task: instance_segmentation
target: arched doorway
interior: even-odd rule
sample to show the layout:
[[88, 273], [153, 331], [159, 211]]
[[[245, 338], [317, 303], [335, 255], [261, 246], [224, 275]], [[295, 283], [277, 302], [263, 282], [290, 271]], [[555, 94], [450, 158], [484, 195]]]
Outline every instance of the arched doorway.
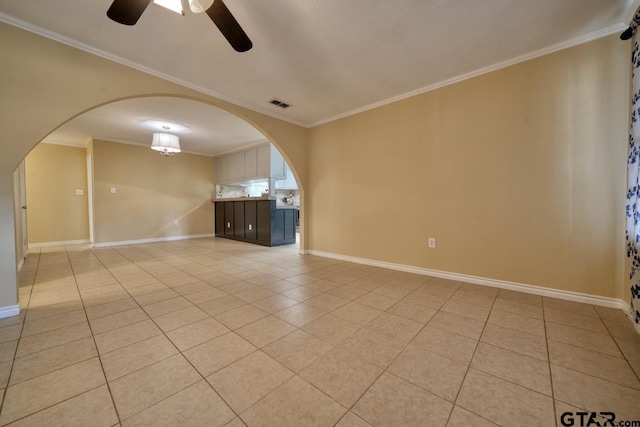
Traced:
[[29, 152], [48, 134], [76, 116], [100, 106], [125, 99], [150, 96], [172, 96], [206, 103], [223, 109], [247, 121], [278, 147], [291, 166], [301, 187], [302, 221], [301, 251], [307, 248], [305, 240], [304, 190], [306, 183], [306, 128], [238, 105], [203, 92], [126, 66], [119, 63], [5, 24], [0, 24], [0, 38], [12, 41], [0, 47], [3, 57], [14, 58], [3, 66], [0, 90], [3, 94], [0, 118], [0, 146], [4, 150], [0, 161], [0, 259], [0, 316], [5, 317], [18, 312], [16, 244], [14, 202], [13, 173]]
[[[125, 99], [99, 106], [73, 118], [56, 129], [27, 157], [31, 188], [29, 192], [31, 209], [29, 233], [31, 245], [51, 246], [89, 241], [99, 246], [208, 235], [212, 231], [202, 225], [211, 214], [207, 201], [240, 195], [256, 197], [246, 190], [261, 186], [272, 187], [268, 192], [271, 199], [276, 198], [278, 209], [295, 209], [299, 207], [299, 189], [291, 167], [277, 147], [260, 132], [241, 118], [208, 104], [178, 97], [155, 96]], [[151, 137], [158, 132], [167, 132], [177, 137], [183, 153], [162, 159], [149, 149]], [[270, 146], [274, 165], [272, 169], [262, 167], [256, 172], [256, 147], [260, 153]], [[73, 170], [89, 179], [78, 180], [74, 189], [61, 187], [72, 185], [60, 179], [57, 185], [50, 181], [72, 174]], [[226, 161], [240, 156], [240, 164], [232, 174]], [[243, 158], [246, 153], [248, 166], [250, 153], [254, 154], [253, 172], [244, 168]], [[84, 172], [85, 162], [77, 156], [86, 156], [88, 173]], [[213, 183], [217, 191], [207, 190]], [[58, 165], [62, 166], [64, 173], [59, 173]], [[141, 213], [153, 211], [146, 217]], [[97, 191], [93, 192], [94, 180]], [[136, 214], [129, 217], [128, 211]]]

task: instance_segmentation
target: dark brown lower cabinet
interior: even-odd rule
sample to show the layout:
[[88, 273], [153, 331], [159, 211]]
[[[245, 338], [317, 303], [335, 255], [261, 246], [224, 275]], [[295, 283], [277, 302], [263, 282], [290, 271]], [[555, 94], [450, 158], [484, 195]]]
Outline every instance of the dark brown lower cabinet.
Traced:
[[239, 201], [235, 201], [237, 202], [233, 202], [233, 208], [234, 212], [233, 216], [234, 232], [234, 236], [240, 238], [245, 238], [245, 215], [244, 208], [245, 202]]
[[234, 224], [234, 206], [233, 202], [228, 202], [224, 204], [225, 220], [225, 224], [224, 235], [232, 237], [235, 233], [234, 234], [235, 229]]
[[296, 239], [296, 223], [297, 209], [290, 208], [278, 209], [275, 200], [257, 200], [252, 201], [215, 201], [215, 236], [222, 237], [268, 246], [276, 246], [295, 243]]
[[224, 219], [225, 215], [225, 207], [224, 203], [215, 203], [215, 235], [224, 235], [225, 227], [225, 223]]
[[248, 241], [257, 240], [257, 201], [249, 201], [244, 203], [244, 208], [245, 217], [244, 219], [245, 227], [244, 229], [245, 237]]

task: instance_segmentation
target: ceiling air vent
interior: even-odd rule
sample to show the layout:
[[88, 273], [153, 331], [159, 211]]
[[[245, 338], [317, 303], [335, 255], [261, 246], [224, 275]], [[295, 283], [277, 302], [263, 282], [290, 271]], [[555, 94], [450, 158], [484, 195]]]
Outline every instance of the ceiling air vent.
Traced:
[[269, 102], [272, 104], [278, 106], [282, 108], [286, 108], [290, 107], [290, 104], [288, 104], [277, 99], [274, 99]]

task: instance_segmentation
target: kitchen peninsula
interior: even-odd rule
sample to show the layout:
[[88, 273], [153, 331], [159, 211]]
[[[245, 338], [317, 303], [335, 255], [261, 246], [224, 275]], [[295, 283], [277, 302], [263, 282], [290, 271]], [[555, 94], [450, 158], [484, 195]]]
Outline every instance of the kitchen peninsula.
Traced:
[[214, 158], [214, 179], [216, 186], [215, 211], [215, 236], [268, 246], [292, 244], [296, 242], [296, 229], [299, 212], [299, 199], [297, 183], [291, 170], [276, 147], [268, 142], [262, 142], [255, 146], [243, 148]]
[[277, 246], [296, 243], [296, 220], [299, 209], [292, 207], [278, 207], [275, 197], [243, 197], [241, 198], [219, 199], [214, 200], [215, 206], [215, 236], [268, 246]]

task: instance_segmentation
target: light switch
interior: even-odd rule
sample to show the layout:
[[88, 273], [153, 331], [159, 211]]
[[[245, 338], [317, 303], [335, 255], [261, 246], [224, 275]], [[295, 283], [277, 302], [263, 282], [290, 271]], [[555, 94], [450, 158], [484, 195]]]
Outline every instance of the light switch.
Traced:
[[110, 189], [110, 193], [113, 194], [117, 193], [116, 192], [116, 187], [111, 187]]
[[252, 224], [249, 224], [248, 227], [249, 231], [253, 230], [252, 229]]
[[84, 195], [84, 189], [76, 189], [76, 195], [80, 196]]

